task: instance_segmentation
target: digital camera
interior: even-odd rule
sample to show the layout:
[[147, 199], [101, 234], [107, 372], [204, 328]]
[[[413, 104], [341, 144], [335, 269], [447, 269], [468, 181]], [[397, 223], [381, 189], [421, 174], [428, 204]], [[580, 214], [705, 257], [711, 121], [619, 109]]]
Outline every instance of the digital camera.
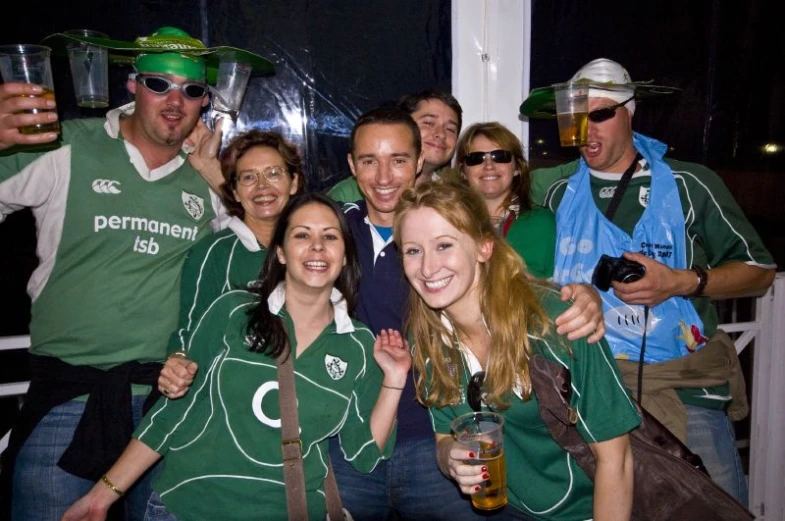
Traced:
[[602, 255], [593, 273], [592, 280], [592, 284], [602, 291], [608, 291], [613, 281], [624, 283], [630, 283], [639, 280], [645, 275], [646, 271], [645, 267], [640, 263], [621, 257], [613, 257], [606, 255]]

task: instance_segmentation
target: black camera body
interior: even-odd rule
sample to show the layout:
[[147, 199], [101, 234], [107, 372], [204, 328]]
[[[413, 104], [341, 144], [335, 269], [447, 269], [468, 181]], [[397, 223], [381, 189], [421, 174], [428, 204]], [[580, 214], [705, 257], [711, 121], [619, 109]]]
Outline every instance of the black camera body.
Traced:
[[641, 279], [646, 274], [646, 270], [644, 266], [637, 262], [629, 260], [623, 257], [613, 257], [606, 255], [602, 255], [593, 273], [592, 280], [592, 284], [602, 291], [607, 291], [611, 286], [612, 281], [624, 283], [630, 283]]

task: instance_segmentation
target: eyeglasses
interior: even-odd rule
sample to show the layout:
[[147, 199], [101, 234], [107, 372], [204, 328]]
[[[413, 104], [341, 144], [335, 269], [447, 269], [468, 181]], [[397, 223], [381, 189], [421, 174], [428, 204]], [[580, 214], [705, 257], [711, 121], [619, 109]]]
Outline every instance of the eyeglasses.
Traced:
[[474, 374], [470, 379], [468, 385], [467, 401], [469, 405], [475, 412], [479, 412], [482, 407], [482, 397], [483, 393], [482, 389], [486, 375], [485, 371], [481, 371]]
[[159, 76], [145, 75], [140, 74], [136, 76], [137, 81], [153, 93], [161, 95], [168, 93], [171, 89], [179, 89], [185, 98], [192, 100], [202, 99], [207, 91], [207, 87], [204, 83], [188, 82], [180, 84], [175, 83], [164, 77]]
[[276, 183], [281, 181], [286, 175], [286, 171], [282, 168], [278, 166], [271, 166], [260, 172], [251, 170], [243, 171], [235, 175], [235, 178], [238, 183], [245, 186], [250, 186], [256, 184], [261, 180], [261, 176], [271, 183]]
[[485, 160], [485, 158], [489, 156], [494, 163], [510, 163], [512, 160], [512, 153], [509, 151], [501, 149], [497, 149], [489, 152], [477, 151], [466, 154], [463, 161], [466, 166], [476, 166], [482, 164]]
[[601, 123], [615, 117], [616, 109], [624, 105], [634, 99], [634, 95], [628, 99], [620, 103], [591, 111], [588, 114], [588, 118], [591, 122], [596, 123]]

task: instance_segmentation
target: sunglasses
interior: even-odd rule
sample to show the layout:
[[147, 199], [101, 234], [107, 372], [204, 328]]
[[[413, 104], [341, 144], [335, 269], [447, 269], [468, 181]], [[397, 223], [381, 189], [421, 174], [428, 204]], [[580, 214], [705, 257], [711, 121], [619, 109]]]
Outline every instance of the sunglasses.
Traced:
[[489, 156], [494, 163], [510, 163], [512, 160], [512, 153], [506, 150], [498, 149], [489, 152], [477, 151], [466, 154], [463, 161], [466, 166], [476, 166], [482, 164], [485, 160], [485, 158]]
[[156, 94], [163, 95], [174, 89], [179, 89], [185, 98], [192, 100], [197, 100], [203, 98], [207, 91], [208, 87], [203, 83], [187, 82], [180, 84], [175, 83], [164, 77], [140, 74], [136, 76], [137, 81], [150, 91]]
[[482, 407], [482, 396], [483, 392], [482, 389], [486, 375], [485, 371], [481, 371], [474, 374], [470, 379], [468, 385], [467, 402], [474, 412], [479, 412]]
[[634, 99], [634, 95], [628, 99], [620, 103], [591, 111], [588, 114], [588, 118], [591, 122], [596, 123], [601, 123], [610, 119], [614, 117], [617, 109], [622, 106]]

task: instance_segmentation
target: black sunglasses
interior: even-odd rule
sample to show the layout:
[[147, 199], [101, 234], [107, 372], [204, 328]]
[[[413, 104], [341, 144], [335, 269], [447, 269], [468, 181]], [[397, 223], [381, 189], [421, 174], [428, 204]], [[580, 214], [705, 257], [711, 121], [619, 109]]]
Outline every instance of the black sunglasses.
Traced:
[[490, 156], [493, 162], [498, 163], [510, 163], [512, 160], [512, 153], [509, 151], [501, 149], [497, 149], [489, 152], [477, 151], [466, 154], [463, 161], [466, 166], [476, 166], [481, 164], [484, 162], [486, 157]]
[[137, 81], [153, 93], [161, 95], [165, 94], [173, 89], [179, 89], [185, 98], [192, 100], [202, 99], [207, 91], [207, 87], [204, 83], [188, 82], [180, 84], [175, 83], [166, 78], [159, 76], [145, 75], [141, 74], [136, 77]]
[[591, 111], [588, 114], [588, 118], [591, 122], [596, 123], [601, 123], [610, 119], [614, 117], [617, 109], [622, 106], [634, 99], [634, 95], [628, 99], [620, 103]]
[[467, 401], [469, 405], [475, 412], [479, 412], [482, 407], [482, 397], [483, 393], [482, 389], [486, 375], [485, 371], [481, 371], [474, 374], [470, 379], [468, 385]]

